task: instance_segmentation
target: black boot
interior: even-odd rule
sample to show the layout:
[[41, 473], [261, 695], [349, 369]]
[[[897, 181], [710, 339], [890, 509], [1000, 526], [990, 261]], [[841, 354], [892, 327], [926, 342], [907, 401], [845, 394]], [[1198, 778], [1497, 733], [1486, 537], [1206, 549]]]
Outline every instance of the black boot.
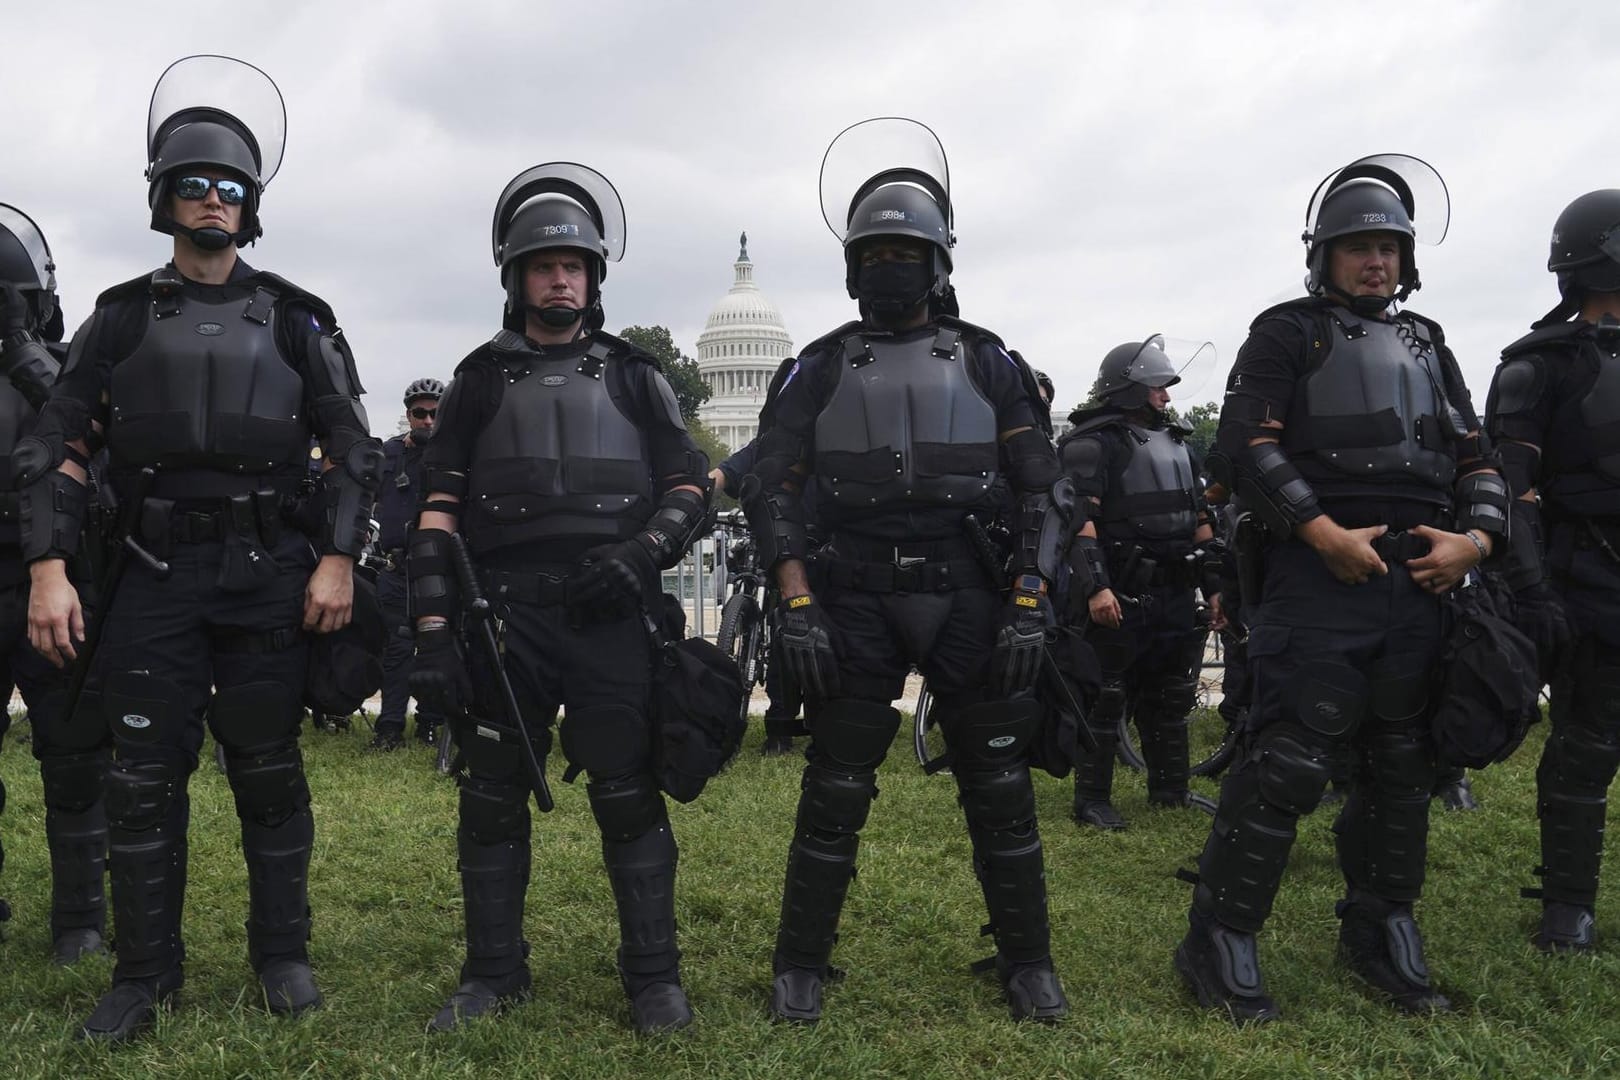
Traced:
[[1432, 987], [1423, 954], [1422, 940], [1409, 903], [1394, 902], [1352, 889], [1350, 897], [1336, 905], [1341, 919], [1340, 956], [1355, 975], [1402, 1012], [1421, 1014], [1451, 1011], [1451, 1002]]
[[1202, 1007], [1227, 1013], [1234, 1023], [1265, 1023], [1279, 1018], [1281, 1014], [1275, 1002], [1266, 994], [1259, 964], [1255, 935], [1223, 925], [1212, 917], [1194, 910], [1189, 913], [1189, 931], [1175, 951], [1174, 967]]
[[1445, 772], [1440, 776], [1434, 795], [1447, 810], [1467, 812], [1477, 810], [1479, 805], [1471, 790], [1471, 783], [1465, 771], [1458, 769], [1455, 773]]
[[1177, 791], [1149, 792], [1148, 803], [1158, 808], [1175, 809], [1193, 808], [1210, 815], [1215, 814], [1217, 807], [1216, 801], [1188, 789]]
[[108, 759], [103, 753], [48, 758], [40, 763], [46, 806], [45, 828], [52, 869], [51, 929], [53, 962], [59, 966], [68, 966], [84, 956], [106, 952], [105, 925], [108, 828], [105, 805], [101, 796]]
[[1545, 900], [1539, 929], [1534, 939], [1535, 947], [1549, 953], [1588, 953], [1595, 949], [1595, 921], [1592, 906]]
[[155, 1024], [158, 1010], [173, 1004], [183, 978], [177, 969], [162, 979], [118, 982], [100, 998], [94, 1009], [83, 1022], [76, 1036], [77, 1040], [110, 1044], [118, 1044], [130, 1041], [149, 1031]]
[[[468, 958], [461, 968], [461, 985], [427, 1025], [430, 1032], [447, 1032], [474, 1018], [528, 997], [532, 983], [526, 960], [529, 945], [522, 937], [522, 923], [531, 862], [527, 803], [518, 804], [517, 839], [481, 845], [464, 826], [458, 830], [458, 863], [462, 881]], [[468, 777], [462, 784], [461, 799], [463, 821], [489, 809], [468, 810], [485, 799], [508, 802], [528, 794], [521, 789]]]
[[793, 716], [786, 716], [767, 710], [764, 716], [765, 738], [761, 748], [762, 756], [778, 756], [793, 753], [793, 738], [797, 721]]
[[1011, 964], [998, 955], [996, 959], [996, 969], [1009, 1005], [1012, 1018], [1019, 1021], [1030, 1020], [1046, 1023], [1054, 1023], [1070, 1014], [1070, 1005], [1050, 959], [1021, 964]]
[[480, 979], [469, 979], [462, 982], [444, 1005], [427, 1024], [427, 1032], [434, 1034], [448, 1033], [479, 1017], [497, 1012], [508, 1005], [527, 1000], [532, 993], [532, 977], [527, 967], [521, 967], [504, 978], [492, 980]]
[[1107, 737], [1098, 736], [1094, 727], [1093, 733], [1097, 738], [1097, 748], [1093, 751], [1080, 751], [1075, 767], [1075, 792], [1073, 815], [1078, 823], [1106, 830], [1121, 830], [1127, 827], [1126, 821], [1111, 804], [1111, 790], [1115, 763], [1116, 739], [1111, 731]]
[[680, 1030], [692, 1022], [692, 1013], [680, 985], [679, 964], [674, 911], [674, 889], [678, 849], [666, 818], [640, 837], [629, 841], [605, 840], [603, 844], [604, 860], [617, 907], [622, 941], [617, 957], [621, 980], [631, 1008], [632, 1025], [640, 1035]]

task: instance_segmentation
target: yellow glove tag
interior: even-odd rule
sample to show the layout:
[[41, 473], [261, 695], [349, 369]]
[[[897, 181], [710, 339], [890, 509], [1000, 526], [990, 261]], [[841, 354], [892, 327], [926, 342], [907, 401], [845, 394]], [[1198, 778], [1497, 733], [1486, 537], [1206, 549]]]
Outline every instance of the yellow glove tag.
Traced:
[[1039, 597], [1020, 595], [1014, 598], [1017, 606], [1029, 608], [1038, 608], [1039, 604]]
[[803, 595], [796, 597], [790, 598], [787, 602], [789, 609], [796, 609], [808, 606], [814, 601], [812, 595]]

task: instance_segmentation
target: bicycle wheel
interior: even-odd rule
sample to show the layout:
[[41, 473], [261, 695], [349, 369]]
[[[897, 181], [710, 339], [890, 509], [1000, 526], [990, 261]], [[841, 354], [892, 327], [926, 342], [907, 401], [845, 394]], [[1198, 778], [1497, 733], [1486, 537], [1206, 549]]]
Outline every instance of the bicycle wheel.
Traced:
[[1145, 762], [1136, 743], [1133, 721], [1133, 709], [1128, 707], [1118, 721], [1116, 733], [1116, 757], [1119, 762], [1132, 770], [1141, 771], [1145, 769]]
[[761, 673], [762, 614], [754, 597], [745, 593], [738, 593], [727, 600], [722, 610], [716, 642], [718, 647], [737, 663], [745, 691], [741, 707], [742, 718], [746, 722], [749, 712], [751, 693]]
[[[932, 696], [925, 680], [919, 692], [914, 712], [914, 749], [919, 765], [926, 765], [947, 752], [943, 737], [932, 717]], [[951, 770], [944, 768], [939, 772], [948, 774]]]
[[1192, 775], [1213, 778], [1225, 771], [1237, 752], [1238, 725], [1220, 712], [1218, 697], [1221, 693], [1226, 671], [1226, 655], [1225, 640], [1220, 632], [1211, 630], [1207, 638], [1202, 668], [1199, 673], [1197, 702], [1189, 720], [1189, 743]]

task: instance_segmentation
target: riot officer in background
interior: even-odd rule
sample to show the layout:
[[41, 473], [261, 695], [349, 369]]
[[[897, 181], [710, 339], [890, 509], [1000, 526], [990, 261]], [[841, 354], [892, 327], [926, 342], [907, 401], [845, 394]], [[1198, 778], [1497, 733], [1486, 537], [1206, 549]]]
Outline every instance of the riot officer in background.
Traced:
[[[61, 724], [67, 686], [64, 676], [35, 651], [27, 639], [28, 572], [21, 548], [17, 494], [9, 468], [0, 473], [0, 662], [7, 699], [14, 685], [23, 697], [32, 731], [32, 751], [40, 765], [52, 875], [51, 931], [54, 962], [64, 965], [104, 949], [107, 825], [102, 793], [108, 754], [101, 748], [105, 727], [97, 724], [90, 732]], [[9, 456], [23, 436], [31, 432], [64, 358], [62, 315], [55, 296], [55, 268], [48, 245], [34, 221], [18, 209], [0, 203], [0, 374], [0, 440]], [[0, 716], [0, 735], [10, 726], [8, 714]], [[4, 806], [4, 786], [0, 783], [0, 809]]]
[[1223, 784], [1216, 820], [1201, 857], [1187, 935], [1174, 955], [1177, 969], [1203, 1006], [1225, 1009], [1235, 1020], [1266, 1021], [1280, 1015], [1261, 979], [1255, 939], [1271, 910], [1300, 817], [1318, 805], [1340, 748], [1349, 749], [1354, 783], [1333, 830], [1348, 894], [1339, 904], [1341, 956], [1356, 976], [1405, 1012], [1437, 1012], [1450, 1004], [1431, 984], [1412, 907], [1422, 891], [1435, 757], [1428, 687], [1444, 634], [1440, 599], [1503, 540], [1507, 529], [1508, 491], [1478, 430], [1467, 389], [1438, 324], [1395, 306], [1419, 286], [1413, 240], [1440, 241], [1449, 208], [1438, 173], [1405, 154], [1361, 159], [1323, 180], [1307, 211], [1308, 296], [1267, 310], [1254, 321], [1227, 383], [1211, 470], [1268, 529], [1267, 546], [1246, 546], [1239, 558], [1262, 560], [1259, 595], [1245, 595], [1253, 694], [1246, 741]]
[[526, 170], [507, 185], [496, 205], [492, 244], [508, 299], [503, 329], [458, 365], [425, 457], [425, 502], [408, 556], [418, 653], [411, 689], [449, 714], [467, 771], [461, 782], [457, 844], [464, 891], [467, 949], [461, 984], [429, 1025], [444, 1032], [531, 991], [522, 926], [530, 863], [529, 787], [516, 731], [469, 718], [471, 686], [448, 621], [458, 610], [450, 564], [451, 532], [460, 527], [478, 564], [482, 587], [502, 621], [509, 675], [541, 760], [560, 706], [562, 750], [574, 769], [582, 770], [620, 920], [618, 967], [636, 1030], [647, 1033], [683, 1028], [693, 1019], [681, 983], [673, 909], [677, 848], [654, 767], [649, 707], [652, 647], [642, 612], [662, 610], [661, 571], [675, 565], [705, 524], [708, 503], [707, 460], [685, 428], [674, 394], [652, 358], [602, 330], [601, 288], [607, 261], [621, 258], [625, 238], [623, 206], [610, 181], [586, 166], [555, 161]]
[[[369, 432], [352, 355], [328, 305], [283, 278], [248, 267], [237, 250], [260, 236], [260, 199], [281, 161], [286, 118], [279, 91], [264, 72], [228, 57], [194, 56], [170, 66], [153, 92], [148, 131], [151, 228], [173, 236], [173, 262], [104, 292], [79, 333], [37, 429], [13, 454], [22, 490], [23, 547], [33, 577], [28, 630], [35, 647], [55, 664], [91, 663], [89, 694], [100, 701], [115, 755], [106, 780], [117, 954], [112, 986], [83, 1024], [80, 1038], [119, 1042], [140, 1033], [183, 982], [181, 928], [187, 855], [188, 785], [207, 723], [224, 752], [249, 876], [248, 952], [271, 1012], [295, 1015], [322, 1003], [308, 960], [307, 872], [314, 835], [298, 740], [309, 633], [333, 632], [349, 620], [354, 562], [365, 541], [382, 451]], [[64, 567], [75, 555], [86, 504], [85, 465], [99, 437], [109, 450], [109, 478], [145, 558], [132, 559], [110, 595], [98, 655], [83, 656], [84, 614]], [[295, 507], [312, 435], [322, 438], [328, 466], [315, 497]]]
[[1188, 715], [1196, 701], [1206, 628], [1198, 618], [1193, 590], [1201, 585], [1212, 604], [1219, 604], [1219, 558], [1196, 464], [1180, 427], [1166, 423], [1169, 388], [1181, 380], [1160, 335], [1114, 347], [1104, 358], [1091, 396], [1098, 404], [1077, 410], [1058, 452], [1064, 469], [1090, 507], [1075, 546], [1085, 554], [1069, 584], [1069, 618], [1083, 626], [1102, 666], [1103, 688], [1088, 719], [1096, 745], [1076, 763], [1074, 815], [1081, 824], [1114, 831], [1126, 825], [1110, 801], [1117, 733], [1131, 702], [1146, 765], [1149, 803], [1173, 808], [1209, 803], [1189, 790]]
[[[761, 436], [757, 469], [762, 494], [747, 505], [765, 565], [773, 566], [783, 594], [779, 632], [788, 666], [818, 704], [787, 868], [770, 1011], [779, 1020], [813, 1024], [819, 1017], [839, 917], [854, 871], [859, 835], [876, 792], [876, 773], [901, 722], [893, 703], [913, 662], [930, 682], [939, 725], [947, 742], [997, 947], [994, 963], [1015, 1018], [1056, 1019], [1069, 1009], [1051, 959], [1042, 853], [1027, 759], [1041, 716], [1031, 693], [1051, 617], [1047, 585], [1058, 573], [1073, 529], [1052, 496], [1059, 477], [1053, 446], [1036, 422], [1036, 389], [994, 334], [958, 319], [950, 283], [951, 213], [943, 150], [931, 131], [913, 121], [892, 119], [858, 123], [835, 139], [822, 166], [823, 214], [845, 249], [847, 288], [862, 314], [804, 349], [773, 403], [775, 423]], [[968, 514], [992, 518], [1006, 502], [1008, 486], [1017, 494], [1015, 585], [1008, 595], [995, 588], [965, 529]], [[810, 546], [800, 490], [811, 476], [817, 484], [819, 515], [830, 538], [819, 557], [823, 581], [813, 593], [803, 565]]]
[[[422, 457], [433, 431], [443, 383], [434, 378], [420, 378], [406, 388], [404, 399], [409, 430], [386, 441], [377, 509], [379, 528], [377, 547], [381, 557], [376, 581], [378, 596], [390, 631], [384, 653], [382, 699], [371, 748], [386, 752], [398, 749], [403, 743], [407, 707], [410, 699], [408, 681], [413, 651], [409, 624], [405, 567], [407, 538], [422, 498]], [[437, 728], [444, 718], [430, 705], [417, 704], [415, 737], [427, 746], [435, 745]]]
[[1496, 442], [1515, 501], [1506, 582], [1515, 592], [1519, 627], [1538, 644], [1542, 678], [1551, 682], [1551, 728], [1537, 773], [1542, 887], [1524, 892], [1544, 904], [1535, 945], [1550, 952], [1587, 952], [1595, 946], [1594, 910], [1606, 821], [1607, 792], [1620, 765], [1620, 467], [1614, 433], [1620, 421], [1620, 189], [1590, 191], [1570, 203], [1554, 224], [1548, 269], [1556, 273], [1561, 302], [1524, 337], [1506, 348], [1488, 397], [1487, 430]]

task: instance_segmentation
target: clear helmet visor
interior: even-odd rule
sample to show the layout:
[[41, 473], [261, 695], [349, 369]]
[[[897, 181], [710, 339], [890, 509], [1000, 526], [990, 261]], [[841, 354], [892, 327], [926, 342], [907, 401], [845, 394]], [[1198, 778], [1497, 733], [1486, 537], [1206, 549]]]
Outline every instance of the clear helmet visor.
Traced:
[[1220, 374], [1218, 352], [1211, 341], [1192, 338], [1184, 338], [1155, 334], [1149, 340], [1149, 344], [1157, 345], [1176, 372], [1175, 397], [1185, 402], [1196, 402], [1208, 394], [1212, 386], [1218, 385], [1217, 378]]
[[617, 262], [623, 258], [626, 239], [626, 221], [622, 201], [615, 187], [605, 176], [587, 166], [570, 162], [551, 162], [535, 166], [519, 174], [508, 183], [497, 201], [492, 227], [492, 254], [498, 266], [501, 262], [501, 245], [505, 230], [520, 209], [545, 196], [560, 196], [583, 207], [597, 224], [602, 240], [601, 256], [608, 262]]
[[947, 159], [941, 142], [930, 128], [914, 120], [898, 117], [881, 117], [858, 122], [839, 133], [830, 143], [822, 162], [819, 184], [822, 211], [825, 223], [842, 244], [849, 238], [851, 214], [858, 202], [872, 191], [888, 183], [906, 184], [921, 189], [941, 205], [948, 230], [954, 230]]
[[[156, 160], [160, 141], [192, 117], [181, 115], [204, 109], [225, 114], [248, 132], [260, 163], [258, 180], [261, 187], [269, 182], [281, 165], [286, 139], [286, 115], [284, 101], [274, 81], [260, 69], [241, 60], [219, 55], [192, 55], [177, 61], [166, 69], [153, 90], [149, 111], [147, 134], [148, 163]], [[196, 113], [195, 119], [206, 120], [206, 113]]]
[[[1315, 234], [1323, 205], [1327, 197], [1344, 185], [1357, 180], [1370, 180], [1384, 185], [1394, 192], [1405, 208], [1413, 226], [1415, 241], [1430, 246], [1437, 246], [1445, 239], [1449, 225], [1450, 206], [1448, 190], [1441, 176], [1432, 166], [1418, 158], [1403, 154], [1377, 154], [1359, 159], [1325, 177], [1315, 190], [1308, 206], [1304, 238], [1308, 245]], [[1377, 228], [1376, 223], [1369, 223], [1369, 228]]]
[[35, 280], [14, 280], [9, 283], [20, 289], [44, 289], [55, 290], [54, 265], [47, 242], [38, 226], [29, 216], [13, 206], [0, 203], [0, 229], [10, 233], [25, 254], [35, 273]]

